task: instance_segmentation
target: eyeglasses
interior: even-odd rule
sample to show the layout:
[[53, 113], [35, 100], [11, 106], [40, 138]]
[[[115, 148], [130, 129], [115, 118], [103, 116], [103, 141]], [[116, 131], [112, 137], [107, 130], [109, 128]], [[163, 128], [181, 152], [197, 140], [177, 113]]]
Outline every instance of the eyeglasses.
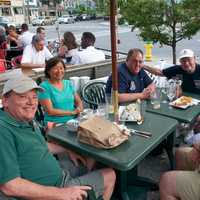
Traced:
[[131, 59], [130, 58], [129, 62], [142, 64], [143, 62], [143, 60]]

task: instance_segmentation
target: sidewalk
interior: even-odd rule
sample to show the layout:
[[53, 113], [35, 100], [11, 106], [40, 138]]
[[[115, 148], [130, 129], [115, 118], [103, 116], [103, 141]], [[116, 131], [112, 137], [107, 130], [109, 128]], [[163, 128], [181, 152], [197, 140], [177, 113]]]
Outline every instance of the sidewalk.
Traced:
[[[168, 159], [167, 154], [165, 152], [160, 155], [156, 156], [150, 156], [150, 155], [145, 158], [139, 165], [138, 170], [140, 176], [148, 177], [149, 178], [159, 183], [160, 175], [164, 172], [168, 171], [170, 168]], [[148, 192], [148, 196], [147, 200], [159, 200], [159, 191], [155, 191], [151, 192]]]

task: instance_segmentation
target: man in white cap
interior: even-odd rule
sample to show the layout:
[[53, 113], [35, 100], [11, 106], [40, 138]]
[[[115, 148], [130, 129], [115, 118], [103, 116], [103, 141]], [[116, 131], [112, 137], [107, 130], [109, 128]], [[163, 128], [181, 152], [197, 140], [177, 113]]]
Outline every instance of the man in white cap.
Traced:
[[196, 63], [196, 61], [193, 50], [188, 49], [184, 49], [180, 52], [179, 61], [180, 61], [180, 65], [175, 65], [171, 67], [167, 68], [163, 70], [160, 69], [147, 66], [144, 66], [144, 69], [148, 71], [153, 74], [160, 76], [165, 76], [169, 79], [177, 76], [178, 78], [182, 80], [182, 90], [185, 92], [190, 92], [200, 94], [200, 65]]
[[[52, 143], [46, 142], [39, 129], [36, 122], [33, 120], [37, 109], [38, 103], [37, 90], [43, 90], [30, 78], [22, 74], [21, 76], [7, 81], [4, 86], [2, 97], [3, 110], [0, 110], [0, 156], [1, 160], [0, 169], [0, 192], [9, 197], [15, 197], [15, 199], [56, 200], [67, 200], [65, 199], [81, 200], [86, 199], [88, 190], [92, 187], [96, 195], [96, 197], [101, 196], [106, 200], [110, 199], [114, 187], [115, 179], [115, 174], [113, 170], [109, 168], [96, 171], [88, 172], [85, 166], [80, 163], [86, 164], [84, 158], [56, 144]], [[66, 167], [63, 171], [52, 154], [57, 154], [62, 153], [66, 154]], [[73, 170], [73, 175], [71, 174]]]

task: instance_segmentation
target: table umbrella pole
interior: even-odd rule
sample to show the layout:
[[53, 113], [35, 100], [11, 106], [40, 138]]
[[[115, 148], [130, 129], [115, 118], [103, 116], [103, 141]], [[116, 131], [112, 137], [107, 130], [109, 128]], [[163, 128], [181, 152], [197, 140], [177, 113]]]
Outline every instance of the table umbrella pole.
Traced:
[[112, 64], [112, 81], [113, 95], [113, 99], [114, 115], [115, 121], [118, 122], [118, 74], [117, 65], [116, 48], [116, 21], [115, 23], [116, 17], [116, 0], [110, 0], [110, 21], [111, 39], [111, 46]]

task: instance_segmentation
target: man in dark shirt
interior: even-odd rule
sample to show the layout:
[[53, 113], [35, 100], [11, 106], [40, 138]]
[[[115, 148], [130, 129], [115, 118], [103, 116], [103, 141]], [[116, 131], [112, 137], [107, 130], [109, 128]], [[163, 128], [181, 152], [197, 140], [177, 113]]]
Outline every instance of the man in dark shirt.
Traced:
[[[149, 98], [151, 93], [154, 91], [155, 87], [152, 81], [145, 71], [143, 69], [143, 52], [139, 49], [130, 49], [128, 53], [126, 61], [126, 63], [122, 63], [118, 68], [118, 86], [119, 98], [119, 102], [128, 102], [133, 101], [137, 99], [147, 99]], [[106, 87], [106, 91], [107, 93], [111, 93], [112, 87], [112, 75], [110, 75], [109, 79], [108, 79]]]
[[196, 61], [193, 50], [187, 49], [183, 49], [180, 53], [179, 59], [180, 63], [180, 65], [175, 65], [171, 67], [167, 68], [163, 70], [146, 66], [144, 68], [151, 73], [160, 76], [165, 76], [169, 79], [175, 77], [177, 77], [182, 80], [182, 90], [185, 92], [190, 92], [198, 94], [200, 94], [200, 65], [196, 63]]

